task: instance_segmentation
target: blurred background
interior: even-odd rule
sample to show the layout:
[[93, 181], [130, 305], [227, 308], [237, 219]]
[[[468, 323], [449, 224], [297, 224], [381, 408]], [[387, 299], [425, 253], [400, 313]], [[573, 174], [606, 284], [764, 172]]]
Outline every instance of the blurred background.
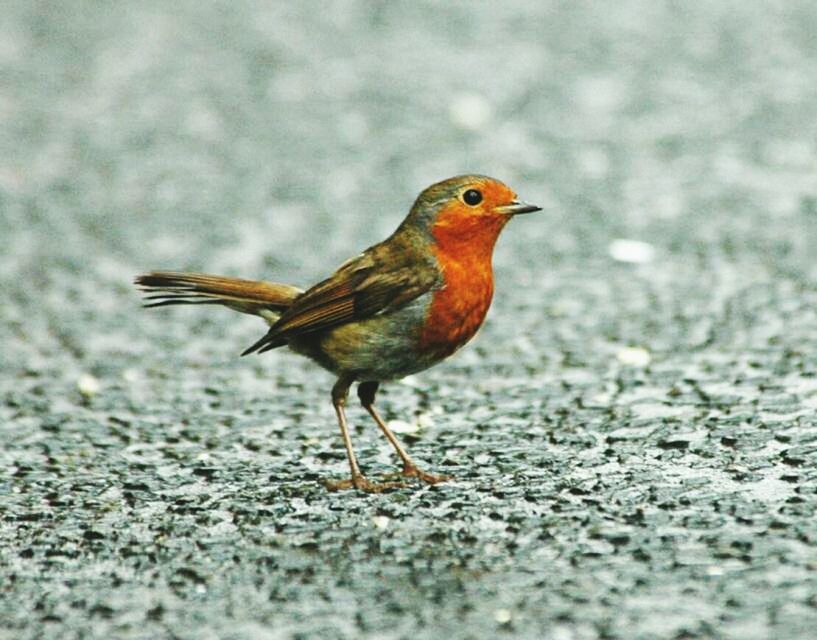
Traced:
[[[814, 581], [817, 300], [817, 9], [812, 2], [252, 2], [16, 2], [4, 2], [0, 36], [0, 414], [3, 512], [4, 637], [41, 637], [46, 631], [104, 637], [183, 637], [194, 621], [202, 637], [440, 637], [471, 637], [503, 630], [527, 637], [807, 637], [817, 624]], [[489, 321], [476, 342], [449, 363], [388, 389], [383, 400], [429, 468], [446, 468], [464, 483], [416, 495], [363, 497], [325, 495], [316, 480], [343, 472], [343, 455], [328, 402], [331, 376], [285, 352], [240, 361], [236, 355], [264, 331], [255, 319], [203, 308], [143, 312], [131, 278], [148, 269], [197, 270], [308, 285], [395, 229], [422, 187], [467, 171], [496, 176], [546, 212], [514, 221], [502, 235], [495, 258], [497, 291]], [[359, 432], [361, 458], [377, 472], [389, 468], [389, 452], [369, 428]]]

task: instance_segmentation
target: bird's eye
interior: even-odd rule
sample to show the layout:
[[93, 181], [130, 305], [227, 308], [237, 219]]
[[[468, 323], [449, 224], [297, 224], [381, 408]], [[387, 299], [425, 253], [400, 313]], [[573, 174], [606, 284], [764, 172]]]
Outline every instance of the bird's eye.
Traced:
[[479, 190], [475, 189], [469, 189], [463, 193], [462, 198], [465, 203], [470, 206], [475, 206], [479, 204], [483, 199], [483, 195]]

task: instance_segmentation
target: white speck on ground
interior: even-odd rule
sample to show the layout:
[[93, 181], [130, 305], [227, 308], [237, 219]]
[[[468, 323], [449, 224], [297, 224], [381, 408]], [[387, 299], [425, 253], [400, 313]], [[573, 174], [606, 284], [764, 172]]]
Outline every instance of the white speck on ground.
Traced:
[[449, 113], [452, 123], [461, 128], [469, 130], [478, 130], [484, 128], [491, 120], [493, 116], [493, 109], [489, 101], [484, 97], [475, 93], [467, 93], [454, 96], [449, 107]]
[[655, 248], [649, 243], [642, 241], [630, 239], [616, 239], [611, 242], [608, 249], [609, 254], [615, 261], [636, 264], [645, 264], [653, 261], [655, 254]]
[[79, 391], [84, 397], [89, 398], [100, 392], [101, 388], [101, 383], [95, 376], [86, 373], [80, 376], [77, 381], [77, 387]]
[[623, 365], [642, 368], [648, 366], [651, 362], [651, 355], [649, 351], [642, 347], [623, 347], [616, 354], [617, 360]]

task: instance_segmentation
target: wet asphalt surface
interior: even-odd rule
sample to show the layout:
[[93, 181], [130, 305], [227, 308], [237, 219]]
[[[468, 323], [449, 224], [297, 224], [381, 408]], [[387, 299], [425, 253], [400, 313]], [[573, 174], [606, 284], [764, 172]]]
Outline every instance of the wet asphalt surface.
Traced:
[[[0, 425], [0, 638], [713, 638], [812, 638], [817, 628], [817, 182], [817, 11], [812, 3], [626, 3], [603, 11], [586, 3], [387, 3], [112, 4], [11, 2], [0, 22]], [[332, 377], [289, 352], [237, 358], [264, 331], [260, 321], [219, 309], [141, 310], [130, 279], [148, 268], [190, 269], [308, 284], [395, 228], [422, 186], [471, 170], [500, 177], [547, 212], [512, 222], [495, 255], [497, 290], [489, 320], [475, 341], [446, 364], [385, 388], [379, 403], [418, 461], [457, 480], [380, 495], [326, 492], [320, 481], [345, 475], [346, 463], [329, 400]], [[388, 445], [357, 406], [349, 411], [360, 460], [372, 478], [396, 469]]]

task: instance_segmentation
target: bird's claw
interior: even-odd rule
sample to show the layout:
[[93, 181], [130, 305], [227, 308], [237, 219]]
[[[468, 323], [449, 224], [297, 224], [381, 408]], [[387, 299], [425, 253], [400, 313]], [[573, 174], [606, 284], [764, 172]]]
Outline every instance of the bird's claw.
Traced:
[[329, 480], [325, 481], [326, 488], [331, 491], [337, 491], [353, 489], [367, 493], [380, 493], [410, 486], [405, 480], [396, 480], [396, 478], [415, 478], [432, 485], [451, 480], [452, 476], [439, 475], [428, 473], [412, 465], [405, 465], [402, 472], [384, 475], [386, 482], [372, 482], [362, 475], [356, 475], [344, 480]]
[[451, 480], [451, 476], [432, 474], [424, 471], [413, 465], [405, 465], [401, 473], [390, 474], [385, 477], [390, 478], [400, 477], [409, 478], [416, 478], [428, 484], [432, 485]]
[[378, 493], [408, 487], [407, 483], [402, 481], [376, 482], [372, 482], [362, 475], [356, 475], [344, 480], [329, 480], [325, 482], [326, 488], [331, 491], [336, 491], [354, 489], [367, 493]]

